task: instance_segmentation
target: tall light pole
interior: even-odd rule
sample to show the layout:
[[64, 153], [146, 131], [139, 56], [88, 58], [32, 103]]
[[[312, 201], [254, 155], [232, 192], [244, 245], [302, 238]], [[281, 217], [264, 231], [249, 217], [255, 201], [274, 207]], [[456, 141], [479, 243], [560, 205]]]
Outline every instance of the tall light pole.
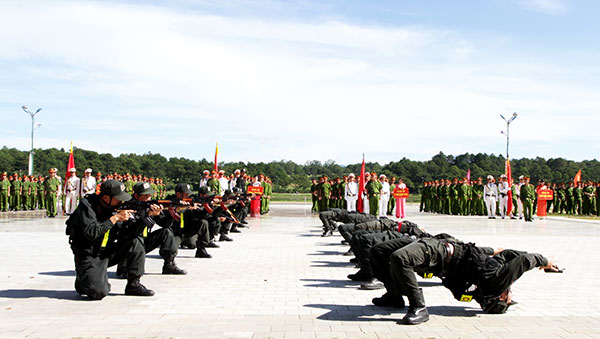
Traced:
[[504, 131], [501, 131], [501, 133], [506, 135], [507, 144], [506, 145], [506, 159], [509, 159], [509, 126], [512, 121], [515, 120], [518, 115], [516, 112], [508, 119], [506, 119], [501, 113], [500, 116], [507, 124], [506, 134]]
[[28, 171], [28, 175], [32, 175], [33, 173], [33, 165], [34, 143], [34, 131], [35, 129], [40, 127], [41, 125], [40, 124], [36, 125], [35, 124], [35, 117], [42, 109], [43, 108], [38, 108], [35, 113], [30, 112], [26, 105], [23, 105], [22, 108], [25, 112], [31, 116], [31, 148], [29, 156]]

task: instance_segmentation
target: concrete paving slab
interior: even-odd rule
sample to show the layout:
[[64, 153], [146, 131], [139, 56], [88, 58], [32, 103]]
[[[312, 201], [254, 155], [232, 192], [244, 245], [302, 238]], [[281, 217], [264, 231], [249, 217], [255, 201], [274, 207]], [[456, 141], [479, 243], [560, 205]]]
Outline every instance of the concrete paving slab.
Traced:
[[514, 298], [520, 302], [503, 315], [484, 315], [476, 303], [459, 303], [434, 279], [426, 280], [424, 292], [431, 316], [431, 321], [418, 326], [408, 327], [396, 324], [406, 311], [374, 307], [369, 301], [383, 292], [358, 290], [358, 284], [347, 280], [346, 275], [357, 271], [342, 253], [348, 249], [340, 244], [341, 236], [322, 238], [318, 216], [310, 213], [309, 206], [300, 204], [273, 204], [271, 213], [260, 218], [249, 218], [250, 227], [218, 249], [210, 249], [213, 259], [195, 259], [193, 250], [181, 250], [177, 263], [190, 273], [186, 276], [164, 276], [160, 274], [162, 261], [155, 252], [149, 254], [143, 283], [156, 291], [156, 296], [149, 298], [123, 296], [125, 281], [110, 278], [112, 293], [102, 301], [89, 301], [77, 295], [73, 289], [74, 275], [73, 257], [64, 234], [64, 217], [46, 219], [40, 212], [0, 213], [0, 337], [138, 337], [259, 338], [415, 338], [427, 337], [446, 338], [600, 337], [600, 305], [597, 301], [600, 289], [600, 273], [595, 264], [600, 236], [600, 224], [561, 218], [550, 218], [527, 223], [517, 220], [490, 220], [482, 217], [437, 215], [417, 212], [417, 205], [408, 205], [407, 219], [425, 227], [431, 233], [447, 232], [461, 239], [491, 246], [526, 250], [557, 258], [560, 265], [567, 268], [565, 274], [547, 274], [536, 270], [525, 274], [513, 287]]

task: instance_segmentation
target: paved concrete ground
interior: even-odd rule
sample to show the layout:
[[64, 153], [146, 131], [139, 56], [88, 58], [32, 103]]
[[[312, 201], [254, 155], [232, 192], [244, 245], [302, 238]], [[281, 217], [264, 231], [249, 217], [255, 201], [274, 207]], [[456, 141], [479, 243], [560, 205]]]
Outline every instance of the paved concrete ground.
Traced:
[[17, 218], [0, 213], [0, 337], [146, 337], [361, 338], [474, 337], [513, 338], [600, 337], [600, 275], [598, 266], [600, 235], [600, 224], [556, 219], [528, 223], [512, 220], [490, 220], [480, 217], [443, 216], [417, 213], [415, 205], [409, 206], [407, 218], [427, 228], [431, 233], [446, 232], [466, 240], [497, 247], [524, 249], [556, 257], [567, 270], [565, 274], [546, 274], [537, 270], [525, 274], [514, 286], [514, 298], [520, 302], [504, 315], [483, 315], [475, 302], [461, 303], [453, 300], [449, 292], [434, 279], [423, 282], [424, 293], [431, 315], [430, 321], [422, 325], [409, 327], [396, 324], [405, 312], [375, 307], [369, 301], [383, 292], [358, 290], [358, 284], [346, 279], [346, 275], [355, 271], [347, 257], [339, 255], [348, 248], [340, 245], [340, 237], [320, 238], [320, 219], [309, 213], [305, 205], [274, 204], [270, 215], [250, 220], [250, 226], [231, 243], [222, 243], [221, 249], [212, 249], [213, 259], [194, 259], [192, 250], [181, 250], [177, 262], [190, 273], [186, 276], [163, 276], [159, 274], [162, 263], [155, 251], [147, 259], [147, 274], [141, 282], [156, 291], [156, 296], [149, 298], [123, 296], [125, 281], [110, 278], [113, 293], [101, 301], [89, 301], [78, 296], [73, 289], [74, 276], [72, 258], [64, 232], [64, 219], [30, 218], [31, 214]]

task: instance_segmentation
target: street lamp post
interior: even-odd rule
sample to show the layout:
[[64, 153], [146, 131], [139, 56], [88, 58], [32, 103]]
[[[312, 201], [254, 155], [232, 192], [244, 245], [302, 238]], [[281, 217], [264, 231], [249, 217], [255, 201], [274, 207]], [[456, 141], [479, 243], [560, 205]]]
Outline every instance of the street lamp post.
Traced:
[[500, 116], [507, 124], [506, 134], [504, 131], [501, 131], [501, 133], [506, 135], [507, 144], [506, 145], [506, 159], [509, 159], [509, 126], [512, 121], [515, 120], [518, 115], [516, 112], [508, 119], [506, 119], [501, 113]]
[[28, 171], [28, 175], [32, 175], [33, 173], [33, 165], [34, 143], [34, 131], [35, 129], [40, 127], [41, 125], [39, 124], [35, 125], [35, 117], [42, 109], [43, 108], [39, 108], [34, 112], [36, 113], [31, 112], [26, 105], [23, 105], [22, 108], [25, 112], [31, 116], [31, 148], [29, 156]]

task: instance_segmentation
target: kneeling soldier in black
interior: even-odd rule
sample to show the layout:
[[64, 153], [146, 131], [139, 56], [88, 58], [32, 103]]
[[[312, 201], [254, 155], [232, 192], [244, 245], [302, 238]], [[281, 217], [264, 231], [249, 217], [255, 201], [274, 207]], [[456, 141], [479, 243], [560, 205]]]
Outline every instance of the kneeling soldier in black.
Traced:
[[[86, 295], [93, 300], [99, 300], [105, 297], [110, 291], [110, 284], [108, 283], [107, 268], [126, 258], [128, 271], [127, 276], [128, 281], [125, 290], [125, 295], [151, 296], [155, 293], [138, 282], [144, 273], [145, 253], [142, 240], [140, 236], [131, 237], [123, 241], [109, 242], [126, 222], [133, 216], [130, 210], [124, 210], [115, 214], [116, 210], [121, 203], [130, 199], [130, 195], [126, 193], [124, 185], [117, 181], [110, 179], [101, 185], [99, 194], [91, 194], [81, 200], [77, 208], [66, 222], [67, 226], [66, 231], [74, 256], [76, 272], [75, 289], [80, 295]], [[161, 207], [155, 206], [154, 211]]]
[[[154, 231], [149, 232], [154, 224], [151, 224], [148, 228], [143, 231], [145, 252], [149, 253], [160, 246], [159, 254], [164, 260], [162, 274], [184, 275], [188, 273], [176, 266], [175, 259], [178, 251], [173, 232], [169, 227], [163, 227]], [[156, 191], [152, 189], [149, 183], [145, 182], [137, 182], [133, 188], [133, 199], [140, 202], [150, 201], [152, 196]], [[125, 272], [127, 272], [126, 261], [122, 261], [117, 268], [117, 275], [125, 278]], [[159, 215], [152, 217], [152, 222], [165, 216], [161, 210]]]

